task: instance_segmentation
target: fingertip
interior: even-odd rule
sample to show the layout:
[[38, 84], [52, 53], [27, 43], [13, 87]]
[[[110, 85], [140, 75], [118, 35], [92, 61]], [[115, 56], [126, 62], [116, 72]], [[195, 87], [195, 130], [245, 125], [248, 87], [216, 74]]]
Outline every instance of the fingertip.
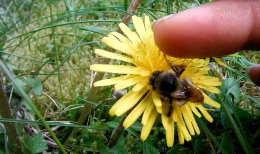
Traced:
[[[251, 15], [248, 11], [248, 7], [242, 10], [240, 4], [235, 3], [228, 1], [217, 1], [215, 2], [209, 3], [199, 7], [183, 11], [177, 14], [168, 16], [156, 22], [153, 28], [155, 41], [160, 50], [167, 54], [175, 57], [184, 58], [196, 58], [213, 57], [227, 55], [238, 51], [242, 48], [250, 34], [252, 19]], [[231, 10], [230, 5], [233, 5]], [[238, 16], [240, 20], [237, 20]]]
[[258, 66], [249, 67], [248, 70], [249, 68], [248, 73], [248, 75], [252, 81], [254, 83], [258, 86], [260, 86], [260, 65], [256, 65]]

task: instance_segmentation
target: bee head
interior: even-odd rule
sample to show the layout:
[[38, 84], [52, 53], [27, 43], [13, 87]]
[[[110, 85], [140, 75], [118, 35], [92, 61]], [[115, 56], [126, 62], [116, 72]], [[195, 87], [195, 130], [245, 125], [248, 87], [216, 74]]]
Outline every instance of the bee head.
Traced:
[[162, 71], [154, 71], [152, 75], [150, 77], [150, 85], [152, 85], [153, 89], [154, 90], [159, 93], [165, 96], [170, 96], [170, 93], [176, 89], [176, 78], [177, 78], [176, 74], [172, 71], [169, 71], [166, 70]]
[[159, 82], [160, 82], [159, 85], [159, 87], [158, 87], [162, 92], [167, 94], [170, 93], [176, 89], [176, 77], [177, 79], [176, 75], [171, 72], [167, 71], [165, 71], [161, 74], [161, 78]]

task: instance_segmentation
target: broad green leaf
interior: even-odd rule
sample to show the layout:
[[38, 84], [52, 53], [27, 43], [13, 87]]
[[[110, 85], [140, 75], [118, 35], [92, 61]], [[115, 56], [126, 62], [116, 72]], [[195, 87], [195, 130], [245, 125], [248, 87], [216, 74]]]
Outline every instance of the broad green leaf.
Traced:
[[84, 145], [91, 147], [94, 141], [94, 139], [87, 134], [85, 134], [83, 138], [84, 142]]
[[181, 146], [178, 142], [177, 144], [174, 145], [171, 149], [166, 152], [166, 154], [177, 154], [178, 153]]
[[[219, 101], [214, 93], [210, 94], [209, 97], [213, 100], [217, 102], [219, 102]], [[233, 114], [233, 111], [232, 110], [226, 102], [227, 101], [224, 102], [228, 110], [231, 115]], [[223, 94], [220, 90], [220, 94], [221, 98], [224, 98]], [[216, 111], [220, 111], [220, 109], [216, 108]], [[228, 98], [230, 98], [229, 96]], [[203, 105], [204, 105], [204, 104], [203, 103]]]
[[26, 124], [20, 123], [22, 124], [17, 124], [16, 129], [17, 127], [17, 132], [19, 136], [22, 136], [24, 132], [23, 133], [25, 125]]
[[[230, 132], [224, 132], [222, 135], [222, 140], [221, 144], [223, 148], [224, 148], [226, 152], [230, 154], [234, 154], [235, 152], [234, 147], [232, 139], [233, 141], [233, 139], [230, 134]], [[221, 152], [220, 148], [218, 153]]]
[[119, 123], [123, 116], [117, 116], [119, 117], [115, 117], [113, 121], [113, 122], [118, 123]]
[[128, 128], [124, 130], [126, 130], [136, 137], [139, 138], [140, 138], [140, 134], [134, 129], [131, 127]]
[[[120, 117], [114, 117], [116, 118], [112, 121], [106, 123], [110, 126], [110, 127], [115, 128], [117, 127], [122, 117], [123, 116], [118, 116]], [[133, 123], [135, 124], [132, 124], [130, 128], [134, 129], [136, 131], [141, 131], [141, 130], [143, 126], [138, 120]]]
[[[87, 151], [92, 152], [96, 149], [93, 149], [93, 145], [95, 144], [95, 141], [98, 139], [94, 136], [90, 136], [87, 134], [85, 134], [83, 140], [84, 138], [84, 149]], [[105, 153], [109, 154], [110, 153], [109, 151], [103, 144], [99, 139], [96, 143], [97, 144], [97, 150], [98, 148], [100, 153]]]
[[233, 106], [233, 107], [237, 115], [241, 121], [251, 120], [252, 118], [251, 114], [247, 111], [241, 108], [237, 107], [234, 105]]
[[39, 134], [34, 134], [34, 136], [33, 137], [25, 135], [23, 138], [23, 140], [27, 149], [32, 153], [34, 154], [42, 152], [46, 150], [47, 148], [47, 141], [43, 140], [42, 135], [42, 133], [37, 133]]
[[[27, 94], [30, 90], [29, 86], [26, 84], [28, 83], [26, 83], [20, 79], [16, 78], [15, 80], [22, 88]], [[9, 83], [8, 85], [13, 85], [14, 87], [14, 92], [18, 94], [18, 95], [22, 97], [21, 93], [20, 92], [17, 88], [13, 83]]]
[[144, 154], [159, 154], [159, 151], [157, 149], [147, 142], [143, 142], [144, 149], [143, 147]]
[[224, 90], [225, 94], [232, 94], [239, 103], [240, 101], [240, 92], [239, 83], [237, 79], [232, 78], [228, 78], [224, 80], [223, 80], [221, 88]]
[[36, 95], [39, 95], [37, 96], [41, 95], [43, 88], [42, 83], [41, 85], [41, 80], [37, 79], [28, 79], [24, 80], [24, 82], [30, 85], [34, 91]]
[[225, 112], [222, 111], [220, 115], [220, 119], [221, 123], [225, 129], [226, 128], [227, 128], [229, 124], [229, 120], [226, 115]]
[[90, 126], [93, 127], [95, 126], [95, 122], [92, 116], [93, 115], [89, 115]]
[[29, 67], [23, 67], [19, 68], [9, 63], [6, 63], [6, 64], [10, 70], [12, 72], [16, 74], [30, 70], [29, 69]]
[[[200, 135], [195, 134], [192, 140], [193, 144], [193, 148], [195, 153], [201, 153], [202, 139], [205, 137], [201, 138], [199, 136], [205, 135], [202, 133], [198, 134]], [[204, 131], [202, 129], [199, 130]]]
[[105, 147], [107, 146], [103, 146], [105, 145], [99, 140], [97, 142], [97, 149], [100, 154], [111, 154], [111, 152]]
[[112, 153], [117, 154], [128, 154], [128, 152], [124, 146], [125, 146], [124, 135], [124, 131], [122, 131], [119, 138], [118, 139], [116, 144], [110, 149]]

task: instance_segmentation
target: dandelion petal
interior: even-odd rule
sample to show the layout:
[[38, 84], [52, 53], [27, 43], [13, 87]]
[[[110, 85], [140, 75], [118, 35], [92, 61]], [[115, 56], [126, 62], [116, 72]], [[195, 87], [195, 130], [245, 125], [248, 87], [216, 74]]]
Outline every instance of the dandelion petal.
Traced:
[[155, 121], [157, 116], [157, 111], [156, 113], [155, 107], [154, 107], [149, 117], [149, 121], [144, 125], [142, 129], [140, 138], [144, 141], [145, 139], [146, 141], [146, 139], [150, 133], [150, 132]]
[[120, 108], [119, 106], [115, 112], [115, 115], [120, 116], [133, 107], [140, 99], [147, 91], [147, 89], [145, 88], [137, 92], [133, 92], [136, 93], [135, 96], [135, 98], [129, 99], [128, 98], [126, 102], [128, 103], [125, 103], [124, 101], [123, 105], [120, 105]]
[[177, 124], [179, 127], [185, 139], [185, 140], [190, 141], [191, 139], [191, 137], [184, 123], [181, 112], [179, 108], [179, 107], [174, 108], [177, 109], [174, 111], [177, 111], [177, 116], [178, 114], [177, 119], [178, 119]]
[[113, 59], [121, 60], [126, 62], [133, 63], [133, 59], [127, 56], [126, 56], [119, 54], [114, 53], [107, 51], [99, 49], [96, 49], [95, 52], [95, 54], [108, 58]]
[[207, 104], [217, 108], [220, 108], [221, 105], [218, 103], [209, 98], [204, 92], [203, 94], [204, 98], [204, 102]]
[[201, 115], [197, 110], [194, 104], [193, 103], [189, 103], [191, 109], [193, 113], [199, 117], [201, 117]]
[[166, 131], [166, 139], [167, 145], [168, 147], [172, 147], [174, 143], [174, 125], [173, 120], [170, 120], [168, 127], [168, 129]]
[[[139, 95], [140, 97], [139, 92], [133, 92], [132, 90], [129, 92], [117, 101], [112, 107], [109, 111], [109, 114], [112, 116], [114, 116], [116, 111], [117, 110], [121, 107], [126, 105], [127, 104], [131, 103], [129, 102], [133, 102], [137, 103], [137, 102], [141, 97], [138, 98]], [[128, 110], [131, 108], [127, 109]]]
[[190, 105], [186, 105], [183, 107], [185, 107], [187, 112], [190, 117], [191, 122], [193, 126], [193, 127], [198, 135], [199, 133], [200, 135], [200, 130], [197, 124], [197, 122], [196, 122], [191, 110]]
[[150, 117], [149, 117], [151, 113], [155, 108], [155, 106], [153, 105], [151, 100], [150, 99], [149, 103], [146, 108], [143, 115], [141, 123], [144, 125], [146, 125], [147, 122]]
[[160, 107], [156, 107], [156, 109], [158, 113], [162, 113], [162, 106], [158, 106]]
[[195, 135], [195, 132], [191, 123], [192, 119], [190, 118], [189, 114], [186, 109], [185, 107], [186, 105], [183, 106], [182, 107], [181, 105], [180, 110], [185, 121], [187, 127], [191, 135]]
[[124, 127], [127, 128], [131, 126], [140, 116], [144, 111], [148, 103], [147, 101], [149, 101], [148, 96], [149, 98], [149, 94], [147, 94], [145, 98], [134, 108], [132, 112], [128, 115], [123, 124]]
[[145, 76], [146, 74], [148, 77], [149, 73], [147, 70], [146, 70], [142, 68], [138, 67], [139, 68], [132, 66], [116, 65], [97, 64], [94, 64], [90, 66], [90, 69], [94, 71], [103, 72], [113, 73], [126, 74], [135, 74], [139, 75], [141, 74]]
[[156, 107], [162, 106], [162, 103], [160, 98], [158, 94], [154, 91], [152, 91], [152, 96], [154, 104]]
[[[143, 80], [144, 79], [146, 78], [141, 76], [140, 76], [136, 76], [134, 77], [129, 79], [121, 82], [117, 84], [113, 87], [115, 87], [115, 90], [121, 90], [131, 86]], [[133, 89], [133, 91], [137, 91], [135, 90]]]
[[198, 105], [197, 107], [198, 107], [203, 115], [208, 121], [212, 123], [213, 121], [213, 119], [210, 115], [202, 105]]
[[179, 143], [182, 144], [184, 144], [184, 137], [181, 131], [181, 128], [178, 126], [177, 125], [178, 135]]
[[124, 81], [126, 76], [122, 76], [120, 77], [116, 77], [114, 78], [101, 80], [94, 83], [94, 87], [103, 86], [113, 85], [118, 83]]
[[214, 57], [212, 57], [218, 64], [224, 67], [228, 67], [227, 66], [226, 64], [223, 64], [225, 63], [218, 58]]
[[133, 87], [133, 91], [136, 91], [134, 92], [141, 90], [139, 89], [143, 89], [146, 85], [147, 87], [148, 82], [147, 84], [147, 81], [142, 81], [140, 82]]

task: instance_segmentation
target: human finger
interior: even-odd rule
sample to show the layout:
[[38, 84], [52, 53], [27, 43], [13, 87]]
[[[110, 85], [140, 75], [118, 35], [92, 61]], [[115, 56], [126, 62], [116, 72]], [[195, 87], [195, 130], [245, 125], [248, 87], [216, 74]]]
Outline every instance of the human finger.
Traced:
[[186, 10], [177, 14], [168, 16], [156, 22], [153, 26], [155, 41], [158, 47], [165, 53], [174, 57], [187, 58], [193, 58], [216, 57], [227, 55], [238, 51], [242, 49], [248, 49], [255, 50], [260, 49], [260, 4], [260, 0], [246, 0], [248, 1], [240, 0], [223, 0], [221, 1], [216, 1], [199, 6], [199, 7]]
[[248, 71], [248, 75], [252, 81], [253, 82], [258, 86], [260, 86], [260, 65], [256, 65], [258, 66], [255, 66], [248, 68], [247, 73]]

